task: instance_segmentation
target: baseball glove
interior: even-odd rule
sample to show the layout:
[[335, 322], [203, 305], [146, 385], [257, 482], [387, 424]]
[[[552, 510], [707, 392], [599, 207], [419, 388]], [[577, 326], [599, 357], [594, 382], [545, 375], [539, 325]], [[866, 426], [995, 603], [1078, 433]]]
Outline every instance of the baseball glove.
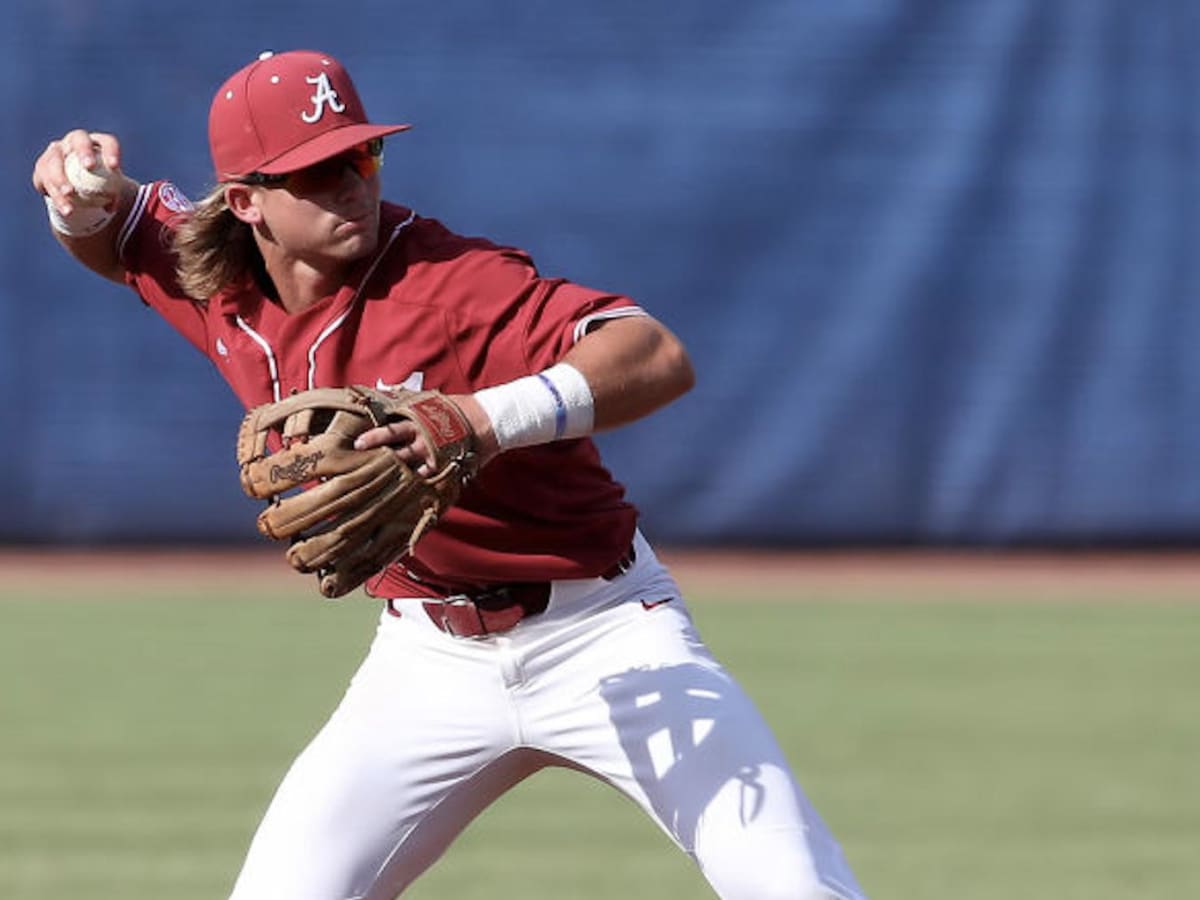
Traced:
[[[385, 566], [411, 550], [459, 495], [461, 488], [476, 470], [472, 430], [459, 409], [440, 392], [383, 391], [356, 386], [310, 390], [249, 410], [238, 431], [237, 452], [242, 488], [249, 496], [270, 501], [256, 522], [261, 533], [272, 539], [291, 541], [286, 560], [299, 572], [317, 573], [320, 593], [332, 599], [352, 591]], [[361, 450], [353, 449], [354, 438], [371, 428], [406, 419], [415, 423], [431, 452], [432, 475], [424, 478], [398, 458], [390, 446]]]

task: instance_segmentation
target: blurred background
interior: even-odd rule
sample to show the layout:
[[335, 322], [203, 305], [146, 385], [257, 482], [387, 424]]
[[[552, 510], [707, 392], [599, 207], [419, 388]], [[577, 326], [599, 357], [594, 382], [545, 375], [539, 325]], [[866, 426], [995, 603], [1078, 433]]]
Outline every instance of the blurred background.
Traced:
[[373, 119], [416, 124], [388, 143], [385, 194], [456, 230], [529, 249], [544, 273], [631, 295], [687, 341], [700, 376], [696, 391], [659, 415], [602, 439], [608, 462], [641, 508], [652, 539], [685, 544], [1021, 546], [1183, 545], [1200, 537], [1200, 265], [1197, 260], [1200, 7], [1189, 0], [879, 0], [647, 3], [643, 0], [304, 4], [212, 0], [200, 6], [130, 0], [14, 0], [0, 39], [4, 223], [0, 252], [0, 422], [10, 438], [0, 477], [0, 539], [10, 543], [255, 542], [251, 511], [237, 488], [231, 443], [241, 412], [214, 370], [123, 287], [99, 280], [67, 260], [50, 235], [28, 172], [46, 142], [78, 124], [123, 137], [127, 173], [142, 180], [168, 176], [193, 197], [211, 186], [205, 119], [214, 87], [264, 49], [321, 48], [348, 64]]
[[[224, 78], [265, 50], [322, 49], [346, 62], [373, 119], [416, 126], [388, 141], [385, 195], [459, 231], [526, 248], [545, 273], [632, 296], [684, 338], [699, 372], [696, 390], [659, 414], [600, 439], [607, 461], [643, 512], [643, 528], [670, 557], [708, 642], [761, 706], [873, 898], [998, 900], [1021, 896], [1076, 900], [1198, 896], [1200, 555], [1109, 551], [1200, 547], [1200, 5], [1192, 0], [690, 0], [571, 0], [291, 3], [275, 0], [8, 0], [0, 36], [0, 201], [0, 428], [6, 439], [0, 484], [0, 890], [5, 900], [225, 897], [255, 823], [286, 765], [337, 701], [379, 616], [371, 603], [324, 604], [255, 532], [257, 506], [239, 493], [232, 445], [242, 410], [210, 365], [122, 286], [99, 280], [68, 259], [51, 236], [29, 172], [45, 145], [76, 125], [119, 134], [133, 178], [169, 178], [194, 197], [212, 185], [205, 124], [211, 95]], [[584, 780], [545, 777], [488, 812], [412, 897], [708, 898], [699, 874], [616, 795]], [[123, 552], [148, 543], [188, 553]]]

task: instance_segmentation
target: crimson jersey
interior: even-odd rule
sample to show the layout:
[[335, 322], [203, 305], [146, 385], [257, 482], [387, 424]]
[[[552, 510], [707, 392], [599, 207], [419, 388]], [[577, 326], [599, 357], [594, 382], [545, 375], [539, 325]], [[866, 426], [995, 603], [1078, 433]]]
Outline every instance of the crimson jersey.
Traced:
[[[358, 384], [434, 389], [449, 393], [467, 393], [540, 371], [560, 360], [596, 319], [645, 314], [629, 298], [595, 291], [560, 279], [540, 278], [528, 254], [478, 238], [466, 238], [398, 206], [383, 203], [380, 244], [372, 256], [357, 263], [339, 292], [292, 316], [250, 284], [231, 289], [204, 303], [187, 298], [177, 284], [171, 229], [191, 206], [169, 181], [142, 185], [135, 205], [118, 238], [128, 284], [186, 338], [210, 358], [246, 407], [269, 402], [303, 389]], [[408, 571], [455, 586], [596, 576], [614, 562], [631, 542], [638, 514], [605, 468], [591, 439], [575, 439], [508, 451], [495, 458], [464, 491], [459, 502], [401, 565], [393, 565], [371, 584], [373, 591], [387, 597], [420, 594]]]

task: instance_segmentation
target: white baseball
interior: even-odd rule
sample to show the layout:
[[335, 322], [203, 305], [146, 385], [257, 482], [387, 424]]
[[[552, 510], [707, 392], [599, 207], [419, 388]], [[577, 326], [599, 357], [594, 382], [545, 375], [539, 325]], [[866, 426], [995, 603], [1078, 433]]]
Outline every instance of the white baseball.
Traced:
[[104, 206], [120, 193], [122, 180], [120, 175], [109, 169], [97, 154], [94, 168], [90, 170], [84, 167], [76, 153], [72, 152], [67, 154], [64, 160], [64, 169], [67, 177], [76, 191], [78, 204], [85, 206]]

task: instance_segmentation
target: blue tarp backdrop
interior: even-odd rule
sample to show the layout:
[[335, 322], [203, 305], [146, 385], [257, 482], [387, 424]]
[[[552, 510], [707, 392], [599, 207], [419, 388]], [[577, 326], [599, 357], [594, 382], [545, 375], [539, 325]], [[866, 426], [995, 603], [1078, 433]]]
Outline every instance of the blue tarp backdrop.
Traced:
[[171, 177], [192, 196], [211, 184], [204, 123], [213, 89], [263, 49], [321, 48], [348, 63], [373, 118], [417, 126], [389, 142], [384, 192], [457, 230], [528, 248], [545, 272], [634, 296], [686, 340], [700, 375], [696, 391], [658, 415], [600, 439], [609, 463], [641, 508], [650, 537], [671, 542], [1014, 544], [1195, 541], [1200, 535], [1200, 268], [1197, 259], [1200, 6], [1191, 0], [882, 0], [650, 3], [646, 0], [307, 4], [210, 0], [201, 6], [142, 0], [13, 0], [0, 33], [4, 167], [0, 294], [0, 410], [8, 456], [0, 470], [0, 540], [58, 542], [255, 540], [252, 504], [238, 493], [232, 445], [241, 410], [212, 368], [122, 287], [93, 277], [67, 259], [50, 235], [27, 173], [45, 143], [77, 124], [123, 137], [126, 171], [136, 178]]

